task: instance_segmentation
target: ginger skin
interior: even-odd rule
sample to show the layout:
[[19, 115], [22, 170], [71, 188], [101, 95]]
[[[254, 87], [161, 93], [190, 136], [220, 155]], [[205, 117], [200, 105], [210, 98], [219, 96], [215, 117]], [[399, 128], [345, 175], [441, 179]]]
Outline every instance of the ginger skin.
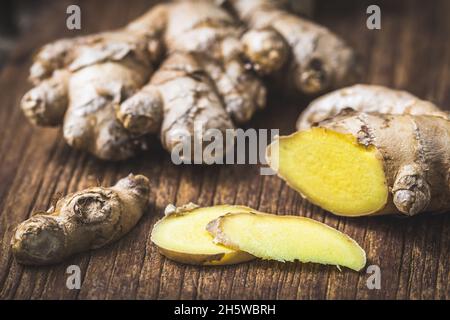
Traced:
[[343, 110], [348, 108], [362, 112], [376, 112], [384, 114], [432, 115], [448, 119], [449, 117], [447, 112], [443, 111], [431, 102], [422, 100], [415, 96], [405, 91], [397, 90], [377, 85], [358, 84], [331, 92], [320, 97], [311, 102], [307, 108], [300, 114], [296, 126], [298, 130], [303, 130], [308, 129], [316, 123], [335, 116]]
[[44, 265], [56, 263], [76, 253], [102, 247], [121, 238], [135, 226], [145, 211], [147, 206], [149, 189], [149, 181], [144, 175], [131, 175], [118, 181], [114, 186], [109, 188], [95, 187], [70, 194], [60, 199], [49, 211], [36, 213], [32, 217], [18, 225], [11, 241], [12, 251], [17, 261], [22, 264], [29, 265]]

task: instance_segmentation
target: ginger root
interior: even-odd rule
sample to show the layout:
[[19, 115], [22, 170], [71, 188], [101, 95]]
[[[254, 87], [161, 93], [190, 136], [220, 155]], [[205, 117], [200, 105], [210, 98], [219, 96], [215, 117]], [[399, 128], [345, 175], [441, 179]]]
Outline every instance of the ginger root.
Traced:
[[170, 151], [185, 136], [194, 136], [194, 122], [206, 130], [212, 128], [223, 131], [248, 121], [257, 110], [265, 106], [265, 88], [259, 78], [245, 64], [240, 36], [243, 32], [230, 14], [209, 0], [167, 2], [154, 7], [141, 17], [119, 30], [69, 39], [60, 40], [45, 46], [38, 52], [30, 71], [30, 79], [35, 86], [22, 98], [21, 107], [31, 121], [38, 125], [53, 126], [62, 124], [64, 137], [68, 144], [76, 148], [88, 151], [101, 159], [112, 160], [127, 159], [146, 147], [148, 142], [147, 135], [160, 133], [164, 147]]
[[292, 262], [297, 260], [301, 262], [309, 262], [342, 266], [358, 271], [366, 265], [366, 255], [363, 249], [352, 239], [346, 235], [322, 223], [308, 218], [295, 216], [280, 216], [256, 212], [241, 212], [239, 213], [230, 213], [220, 217], [208, 224], [207, 229], [214, 237], [215, 242], [236, 250], [241, 250], [260, 258], [275, 260], [283, 262], [288, 261]]
[[[319, 123], [316, 127], [279, 138], [267, 148], [267, 159], [273, 169], [294, 189], [311, 202], [335, 214], [347, 216], [357, 216], [399, 213], [410, 216], [423, 212], [444, 212], [450, 210], [450, 172], [449, 168], [450, 150], [450, 121], [442, 117], [422, 115], [400, 115], [358, 112], [346, 109], [336, 116]], [[278, 146], [278, 156], [271, 150]]]
[[76, 253], [102, 247], [122, 237], [135, 226], [145, 211], [147, 206], [149, 189], [149, 181], [145, 176], [139, 175], [131, 175], [118, 181], [114, 186], [109, 188], [95, 187], [84, 190], [65, 196], [57, 202], [55, 207], [46, 212], [39, 212], [17, 226], [11, 242], [12, 252], [19, 263], [29, 265], [43, 265], [56, 263]]
[[206, 231], [206, 225], [211, 221], [227, 213], [234, 212], [250, 212], [252, 209], [243, 206], [223, 205], [202, 208], [191, 203], [177, 208], [171, 204], [166, 208], [165, 217], [156, 223], [152, 231], [151, 240], [158, 248], [161, 254], [172, 260], [186, 264], [201, 265], [223, 265], [234, 264], [247, 261], [254, 259], [253, 256], [245, 252], [228, 248], [221, 245], [214, 244], [212, 236]]
[[[30, 79], [34, 86], [22, 99], [21, 106], [26, 116], [35, 124], [45, 126], [62, 126], [64, 138], [71, 147], [87, 151], [101, 159], [110, 160], [124, 160], [147, 148], [149, 134], [159, 134], [164, 148], [170, 152], [181, 142], [189, 141], [196, 143], [200, 138], [194, 128], [225, 130], [248, 122], [256, 111], [265, 107], [266, 90], [259, 74], [284, 74], [287, 68], [294, 86], [307, 93], [313, 93], [354, 81], [356, 69], [352, 50], [326, 29], [291, 14], [274, 0], [231, 1], [238, 15], [248, 23], [245, 30], [230, 12], [210, 0], [167, 1], [152, 8], [144, 15], [118, 30], [57, 41], [44, 46], [36, 55], [30, 71]], [[221, 158], [228, 149], [218, 147], [214, 158]], [[206, 164], [211, 159], [203, 158]]]
[[270, 74], [277, 73], [288, 79], [288, 86], [293, 87], [300, 92], [308, 94], [316, 94], [328, 89], [337, 88], [356, 82], [360, 76], [360, 68], [354, 51], [349, 47], [336, 35], [326, 28], [291, 13], [284, 5], [285, 1], [275, 0], [227, 0], [241, 20], [254, 31], [246, 35], [243, 39], [246, 57], [250, 57], [257, 71], [264, 74]]
[[335, 116], [343, 110], [348, 108], [362, 112], [376, 112], [386, 114], [432, 115], [448, 119], [449, 115], [430, 102], [422, 100], [415, 96], [405, 91], [396, 90], [377, 85], [358, 84], [353, 86], [348, 87], [337, 90], [322, 96], [311, 102], [298, 118], [296, 126], [298, 130], [304, 130], [308, 129], [316, 123]]

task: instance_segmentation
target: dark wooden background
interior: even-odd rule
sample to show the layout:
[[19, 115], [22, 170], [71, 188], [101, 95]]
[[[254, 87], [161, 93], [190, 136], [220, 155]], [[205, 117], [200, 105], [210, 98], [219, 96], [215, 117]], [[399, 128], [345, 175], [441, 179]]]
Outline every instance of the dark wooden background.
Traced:
[[[63, 36], [73, 36], [121, 26], [147, 9], [152, 1], [64, 1], [28, 2], [28, 11], [18, 17], [20, 22], [12, 51], [0, 71], [0, 299], [121, 299], [126, 298], [149, 299], [442, 299], [450, 299], [450, 215], [424, 216], [408, 219], [388, 217], [349, 219], [335, 217], [304, 201], [275, 176], [260, 176], [258, 166], [176, 166], [171, 164], [169, 156], [157, 145], [137, 159], [121, 163], [101, 162], [83, 153], [72, 150], [64, 144], [59, 130], [34, 128], [25, 120], [17, 103], [28, 87], [26, 79], [32, 53], [40, 45]], [[313, 217], [346, 233], [357, 240], [367, 252], [369, 263], [381, 266], [381, 290], [370, 290], [365, 286], [368, 275], [321, 265], [259, 261], [229, 267], [193, 267], [171, 262], [160, 255], [150, 241], [150, 233], [153, 225], [161, 216], [167, 203], [184, 204], [191, 201], [205, 206], [222, 203], [244, 204], [264, 211]], [[378, 2], [382, 9], [382, 31], [369, 31], [365, 26], [367, 1], [333, 1], [319, 2], [316, 19], [344, 37], [362, 55], [365, 66], [365, 82], [405, 89], [450, 109], [450, 1], [394, 1]], [[33, 211], [46, 209], [56, 196], [98, 184], [109, 185], [130, 172], [142, 173], [151, 178], [151, 207], [134, 230], [118, 242], [99, 250], [80, 254], [56, 266], [33, 268], [20, 266], [13, 261], [9, 246], [13, 228]], [[255, 117], [250, 126], [258, 128], [281, 128], [282, 133], [292, 133], [297, 115], [308, 102], [305, 98], [288, 96], [280, 90], [271, 92], [268, 109]], [[82, 7], [82, 32], [65, 30], [66, 5], [76, 2]], [[79, 264], [83, 276], [81, 290], [68, 290], [65, 285], [67, 265]]]

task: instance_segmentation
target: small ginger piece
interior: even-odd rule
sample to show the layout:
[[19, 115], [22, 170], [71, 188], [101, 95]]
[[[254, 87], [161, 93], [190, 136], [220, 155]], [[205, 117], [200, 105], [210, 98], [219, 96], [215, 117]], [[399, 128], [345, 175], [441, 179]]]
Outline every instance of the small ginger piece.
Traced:
[[[280, 137], [267, 148], [267, 159], [273, 169], [294, 189], [311, 202], [335, 214], [347, 216], [356, 216], [399, 213], [410, 216], [423, 212], [444, 212], [450, 210], [450, 173], [449, 169], [450, 149], [450, 121], [441, 117], [412, 115], [396, 115], [373, 113], [367, 113], [345, 110], [338, 115], [322, 122], [310, 129], [297, 132], [289, 136]], [[278, 156], [273, 150], [278, 147]]]
[[17, 261], [22, 264], [31, 265], [44, 265], [56, 263], [76, 253], [102, 247], [122, 237], [135, 226], [147, 208], [149, 188], [149, 181], [144, 175], [131, 175], [120, 180], [112, 187], [107, 188], [101, 187], [94, 187], [65, 196], [57, 202], [55, 208], [51, 208], [48, 212], [37, 213], [27, 220], [18, 225], [11, 241], [12, 251]]
[[166, 208], [165, 217], [160, 220], [153, 228], [151, 237], [152, 241], [163, 255], [172, 260], [186, 264], [201, 265], [223, 265], [234, 264], [247, 261], [254, 259], [253, 256], [245, 252], [228, 248], [214, 243], [212, 237], [206, 230], [206, 225], [211, 221], [227, 213], [234, 212], [250, 212], [252, 209], [242, 206], [228, 205], [220, 205], [200, 208], [192, 203], [181, 207], [177, 207], [170, 205]]
[[428, 101], [422, 100], [408, 92], [399, 90], [391, 89], [383, 86], [375, 85], [359, 84], [340, 89], [324, 95], [311, 102], [298, 118], [296, 126], [298, 130], [303, 130], [308, 129], [316, 123], [339, 114], [342, 110], [349, 109], [362, 112], [375, 112], [387, 114], [431, 115], [449, 119], [449, 114], [441, 110], [434, 104]]
[[241, 250], [263, 259], [277, 260], [283, 262], [292, 262], [297, 261], [342, 266], [358, 271], [366, 265], [366, 255], [363, 249], [351, 238], [337, 230], [317, 221], [308, 218], [295, 216], [280, 216], [256, 212], [238, 212], [224, 215], [209, 223], [207, 229], [214, 237], [214, 241], [236, 250]]

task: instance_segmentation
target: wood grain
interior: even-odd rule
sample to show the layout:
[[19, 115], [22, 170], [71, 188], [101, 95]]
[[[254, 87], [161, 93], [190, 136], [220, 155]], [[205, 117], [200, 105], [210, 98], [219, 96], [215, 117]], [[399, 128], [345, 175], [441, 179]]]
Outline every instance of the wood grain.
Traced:
[[[94, 32], [120, 26], [142, 13], [153, 1], [77, 1], [82, 9], [82, 31], [72, 32], [65, 29], [65, 9], [70, 1], [48, 1], [36, 9], [30, 31], [22, 35], [9, 61], [0, 71], [0, 252], [0, 299], [297, 299], [450, 299], [450, 215], [422, 216], [410, 219], [392, 217], [349, 219], [335, 217], [304, 201], [275, 176], [260, 176], [258, 166], [239, 165], [213, 166], [175, 166], [157, 143], [148, 152], [128, 162], [114, 163], [103, 162], [71, 149], [64, 144], [58, 129], [34, 128], [25, 120], [18, 107], [18, 101], [28, 87], [26, 78], [32, 52], [39, 46], [56, 38]], [[367, 252], [369, 263], [379, 265], [382, 273], [381, 290], [369, 290], [366, 285], [368, 275], [321, 265], [259, 261], [228, 267], [200, 267], [186, 266], [172, 262], [159, 255], [149, 236], [153, 225], [161, 216], [167, 203], [182, 205], [190, 200], [204, 206], [222, 203], [244, 204], [263, 211], [312, 217], [344, 232], [357, 240]], [[382, 1], [382, 30], [370, 31], [365, 28], [365, 9], [369, 3], [362, 1], [320, 1], [316, 19], [344, 37], [361, 54], [365, 69], [365, 82], [385, 85], [408, 90], [450, 110], [450, 18], [450, 1]], [[57, 196], [97, 184], [108, 185], [130, 172], [143, 173], [151, 178], [151, 200], [148, 212], [135, 229], [118, 242], [102, 249], [78, 255], [57, 266], [33, 268], [19, 266], [12, 260], [9, 243], [14, 227], [36, 210], [45, 210]], [[268, 110], [256, 116], [249, 126], [257, 128], [279, 128], [282, 134], [292, 132], [297, 115], [309, 100], [304, 97], [290, 96], [279, 90], [270, 93]], [[79, 265], [83, 276], [81, 290], [66, 289], [66, 267], [73, 264]]]

